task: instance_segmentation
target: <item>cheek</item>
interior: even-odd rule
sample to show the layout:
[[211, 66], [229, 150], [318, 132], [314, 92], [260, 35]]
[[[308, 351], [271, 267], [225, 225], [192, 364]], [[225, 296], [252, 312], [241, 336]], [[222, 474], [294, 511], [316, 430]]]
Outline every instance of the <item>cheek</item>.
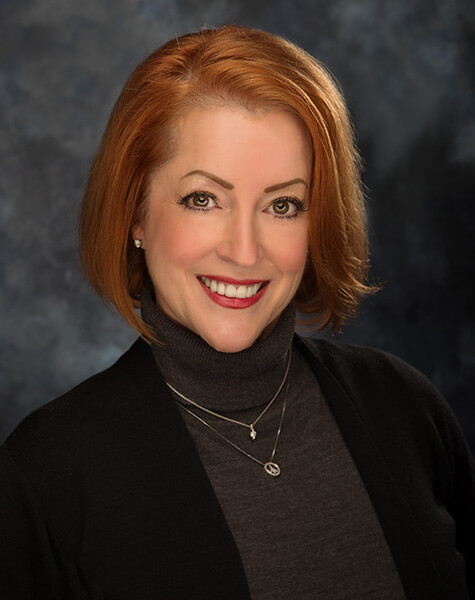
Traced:
[[283, 273], [291, 275], [301, 274], [305, 266], [306, 262], [308, 247], [308, 236], [306, 228], [301, 231], [293, 235], [280, 236], [273, 245], [274, 249], [273, 256], [273, 261], [277, 268]]
[[158, 261], [164, 258], [175, 263], [185, 266], [193, 263], [201, 256], [209, 251], [212, 246], [212, 237], [211, 232], [204, 227], [200, 227], [195, 223], [188, 223], [182, 219], [176, 219], [169, 217], [165, 218], [157, 219], [156, 225], [150, 224], [149, 234], [152, 239], [150, 248], [152, 252], [154, 260]]

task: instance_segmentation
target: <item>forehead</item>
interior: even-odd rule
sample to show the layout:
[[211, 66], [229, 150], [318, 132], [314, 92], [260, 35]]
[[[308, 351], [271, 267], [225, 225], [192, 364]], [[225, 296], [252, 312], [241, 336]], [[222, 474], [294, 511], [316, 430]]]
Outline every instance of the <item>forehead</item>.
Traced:
[[236, 169], [261, 170], [273, 177], [286, 174], [308, 178], [310, 173], [312, 152], [309, 134], [303, 124], [297, 116], [282, 110], [275, 110], [257, 113], [235, 106], [220, 106], [212, 108], [194, 108], [180, 118], [173, 129], [174, 147], [173, 157], [163, 167], [172, 169], [198, 169], [218, 171], [218, 175], [224, 177], [224, 173], [232, 174]]

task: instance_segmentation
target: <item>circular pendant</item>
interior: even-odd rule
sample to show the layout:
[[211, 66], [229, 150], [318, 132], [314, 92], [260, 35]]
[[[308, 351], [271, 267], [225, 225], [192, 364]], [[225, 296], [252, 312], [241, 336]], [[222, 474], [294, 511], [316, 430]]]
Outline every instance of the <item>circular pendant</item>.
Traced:
[[264, 469], [266, 473], [274, 477], [276, 477], [280, 475], [280, 468], [276, 463], [272, 462], [268, 462], [264, 464]]

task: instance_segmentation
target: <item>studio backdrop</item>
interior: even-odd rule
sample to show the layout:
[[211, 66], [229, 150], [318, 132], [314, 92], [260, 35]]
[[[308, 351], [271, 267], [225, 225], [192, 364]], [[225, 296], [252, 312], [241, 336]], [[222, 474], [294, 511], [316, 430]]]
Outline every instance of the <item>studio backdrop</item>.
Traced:
[[372, 281], [382, 285], [382, 291], [363, 303], [359, 317], [336, 339], [379, 347], [403, 358], [425, 373], [445, 396], [460, 419], [471, 445], [475, 449], [475, 311], [474, 307], [475, 251], [475, 17], [473, 3], [467, 0], [416, 0], [401, 3], [387, 0], [117, 0], [1, 0], [0, 5], [0, 354], [0, 436], [2, 440], [25, 415], [111, 363], [134, 341], [136, 334], [94, 296], [81, 274], [76, 251], [77, 216], [89, 168], [113, 104], [132, 69], [154, 49], [175, 35], [232, 22], [264, 29], [290, 39], [324, 62], [340, 83], [350, 107], [364, 164], [364, 177], [370, 220]]

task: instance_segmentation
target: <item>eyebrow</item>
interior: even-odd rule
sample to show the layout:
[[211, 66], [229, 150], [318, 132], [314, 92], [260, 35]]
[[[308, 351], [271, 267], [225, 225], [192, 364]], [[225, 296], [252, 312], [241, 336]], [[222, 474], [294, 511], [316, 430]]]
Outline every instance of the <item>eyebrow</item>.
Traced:
[[[181, 179], [197, 174], [202, 175], [210, 179], [226, 189], [232, 190], [235, 187], [230, 183], [213, 174], [206, 171], [200, 170], [193, 170], [182, 177]], [[264, 189], [264, 193], [268, 193], [276, 191], [290, 186], [295, 184], [300, 183], [308, 187], [306, 181], [300, 178], [296, 178], [291, 180], [270, 186]]]
[[285, 188], [298, 183], [301, 183], [305, 185], [305, 187], [308, 187], [306, 181], [300, 178], [294, 178], [296, 179], [289, 180], [289, 181], [278, 184], [273, 185], [266, 188], [265, 187], [264, 193], [268, 193]]
[[181, 179], [197, 174], [205, 176], [226, 189], [232, 190], [235, 187], [231, 183], [227, 182], [219, 177], [208, 172], [201, 170], [193, 170], [182, 177]]

